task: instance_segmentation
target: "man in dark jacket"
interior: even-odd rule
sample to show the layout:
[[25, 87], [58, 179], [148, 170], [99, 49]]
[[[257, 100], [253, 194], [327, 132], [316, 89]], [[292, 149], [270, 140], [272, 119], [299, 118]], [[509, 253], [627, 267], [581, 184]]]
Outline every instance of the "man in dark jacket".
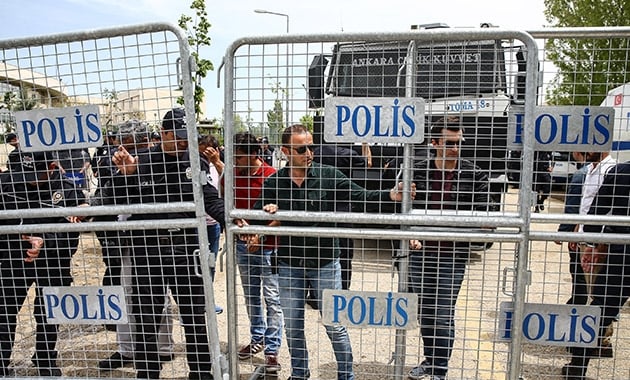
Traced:
[[[131, 232], [131, 247], [135, 273], [134, 306], [138, 312], [139, 324], [136, 339], [136, 366], [138, 378], [159, 378], [161, 366], [157, 344], [157, 333], [156, 328], [159, 324], [166, 295], [164, 289], [169, 286], [178, 304], [185, 331], [189, 374], [189, 379], [212, 379], [212, 366], [205, 320], [205, 303], [203, 281], [196, 273], [202, 271], [196, 264], [194, 251], [199, 248], [197, 228], [187, 229], [174, 228], [138, 230]], [[134, 157], [122, 147], [114, 154], [112, 161], [118, 168], [120, 173], [113, 180], [116, 197], [125, 199], [130, 203], [143, 204], [181, 202], [193, 201], [193, 177], [188, 151], [187, 131], [184, 110], [176, 108], [168, 112], [163, 118], [161, 132], [161, 144]], [[224, 227], [225, 220], [223, 200], [219, 198], [217, 189], [206, 183], [203, 187], [205, 211]], [[162, 220], [194, 217], [194, 213], [184, 212], [131, 215], [128, 220]]]
[[[335, 211], [335, 202], [352, 200], [358, 202], [402, 201], [402, 193], [396, 189], [389, 191], [366, 190], [354, 183], [336, 168], [313, 162], [313, 137], [303, 125], [297, 124], [285, 129], [282, 136], [282, 151], [288, 159], [287, 165], [268, 177], [264, 184], [262, 193], [254, 207], [273, 214], [278, 210], [290, 211], [331, 212]], [[278, 266], [280, 298], [285, 320], [285, 329], [292, 366], [291, 379], [306, 379], [310, 377], [304, 325], [304, 310], [306, 294], [309, 287], [316, 293], [320, 302], [324, 289], [341, 289], [341, 283], [338, 239], [329, 237], [309, 236], [280, 236], [278, 247]], [[333, 346], [337, 365], [337, 379], [354, 380], [352, 349], [347, 331], [342, 325], [328, 325], [324, 327]], [[334, 227], [336, 223], [327, 221], [298, 221], [282, 220], [281, 226], [316, 227]]]
[[[630, 296], [630, 244], [614, 243], [608, 244], [599, 243], [595, 244], [584, 244], [589, 247], [581, 252], [581, 262], [584, 273], [591, 273], [595, 264], [600, 265], [600, 270], [595, 279], [592, 290], [590, 306], [600, 306], [601, 314], [598, 338], [599, 346], [594, 348], [571, 347], [572, 356], [571, 361], [563, 367], [562, 372], [565, 379], [580, 380], [585, 378], [588, 365], [591, 358], [605, 357], [601, 351], [605, 348], [602, 341], [610, 324], [617, 318], [621, 309]], [[599, 215], [630, 216], [630, 161], [614, 166], [607, 174], [589, 210], [589, 215]], [[615, 234], [630, 234], [630, 227], [626, 225], [608, 225], [604, 227], [600, 225], [583, 225], [584, 232], [595, 233], [599, 232]]]
[[[409, 372], [409, 379], [429, 378], [434, 379], [445, 379], [455, 335], [454, 322], [455, 306], [464, 276], [470, 249], [470, 242], [410, 240], [409, 279], [410, 291], [419, 294], [419, 319], [424, 347], [425, 360]], [[478, 211], [485, 212], [494, 210], [489, 195], [489, 182], [487, 174], [469, 160], [460, 158], [460, 150], [463, 139], [463, 129], [458, 118], [439, 119], [431, 129], [431, 142], [435, 151], [435, 157], [415, 163], [413, 181], [416, 185], [416, 196], [413, 207], [419, 209], [435, 210]]]
[[[588, 298], [588, 292], [586, 280], [580, 262], [578, 246], [576, 242], [569, 242], [567, 245], [570, 259], [570, 263], [569, 267], [572, 278], [572, 284], [571, 297], [567, 300], [566, 304], [586, 305]], [[565, 195], [565, 201], [564, 214], [579, 214], [583, 183], [588, 169], [588, 165], [583, 165], [580, 169], [573, 174]], [[571, 223], [561, 223], [558, 228], [558, 232], [578, 232], [578, 225]], [[572, 155], [575, 161], [581, 163], [585, 162], [585, 153], [577, 152], [573, 152]], [[563, 244], [557, 240], [556, 244]]]
[[[70, 260], [78, 245], [79, 234], [75, 232], [49, 232], [51, 233], [15, 234], [4, 235], [0, 240], [0, 329], [0, 376], [10, 376], [8, 369], [17, 323], [17, 315], [25, 300], [30, 287], [35, 284], [34, 316], [36, 323], [36, 345], [32, 361], [37, 368], [40, 376], [61, 376], [62, 374], [56, 362], [57, 354], [55, 347], [57, 340], [57, 326], [46, 322], [42, 292], [42, 288], [51, 286], [55, 287], [69, 286], [72, 281]], [[10, 210], [75, 207], [85, 203], [84, 194], [70, 181], [61, 179], [54, 157], [51, 153], [30, 153], [21, 152], [19, 162], [9, 172], [0, 173], [1, 197], [1, 210]], [[12, 220], [1, 220], [3, 225], [18, 225], [79, 222], [78, 217], [60, 217]]]

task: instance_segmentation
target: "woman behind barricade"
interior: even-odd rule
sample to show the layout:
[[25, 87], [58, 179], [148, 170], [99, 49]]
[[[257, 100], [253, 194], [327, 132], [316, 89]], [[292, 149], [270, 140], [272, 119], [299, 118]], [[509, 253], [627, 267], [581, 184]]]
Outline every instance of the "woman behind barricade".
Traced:
[[[208, 165], [207, 180], [212, 186], [218, 189], [220, 188], [220, 178], [223, 173], [224, 165], [219, 147], [219, 141], [212, 135], [211, 134], [198, 136], [200, 158]], [[220, 224], [210, 216], [206, 214], [207, 231], [210, 251], [214, 254], [215, 263], [220, 249], [221, 228]], [[222, 306], [215, 305], [215, 310], [216, 314], [221, 314], [223, 310]], [[214, 281], [215, 267], [211, 268], [212, 278]]]

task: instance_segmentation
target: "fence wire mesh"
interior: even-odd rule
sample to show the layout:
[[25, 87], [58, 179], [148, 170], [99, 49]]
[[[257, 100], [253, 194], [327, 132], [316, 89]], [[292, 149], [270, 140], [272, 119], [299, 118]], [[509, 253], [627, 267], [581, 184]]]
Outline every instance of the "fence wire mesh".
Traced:
[[[252, 342], [266, 343], [265, 354], [244, 355], [230, 367], [242, 377], [257, 377], [271, 353], [276, 355], [281, 367], [279, 376], [374, 379], [407, 377], [407, 371], [420, 378], [414, 367], [436, 359], [427, 368], [439, 376], [454, 378], [506, 378], [510, 346], [496, 335], [501, 302], [513, 300], [513, 278], [503, 285], [504, 268], [516, 268], [519, 225], [520, 197], [509, 187], [505, 169], [511, 161], [507, 149], [509, 106], [525, 102], [525, 44], [513, 36], [463, 35], [453, 34], [432, 39], [421, 36], [327, 36], [323, 39], [245, 39], [235, 42], [232, 56], [226, 57], [226, 163], [235, 165], [234, 179], [227, 178], [226, 206], [232, 217], [247, 217], [254, 226], [232, 229], [227, 238], [236, 253], [234, 283], [229, 283], [236, 309], [231, 350], [251, 353]], [[422, 328], [403, 330], [378, 328], [378, 311], [372, 310], [373, 325], [343, 328], [328, 322], [321, 288], [349, 289], [350, 295], [365, 292], [406, 292], [411, 279], [419, 297]], [[412, 145], [412, 167], [405, 163], [404, 143], [377, 142], [378, 135], [397, 134], [391, 124], [379, 126], [378, 113], [398, 113], [398, 99], [408, 95], [425, 99], [425, 141]], [[385, 98], [386, 105], [375, 111], [364, 107], [339, 116], [345, 122], [360, 120], [355, 127], [356, 140], [336, 143], [324, 125], [325, 101], [334, 98]], [[252, 274], [260, 257], [248, 239], [256, 239], [264, 234], [267, 253], [273, 259], [276, 249], [278, 274]], [[447, 177], [448, 189], [434, 179], [434, 164], [426, 160], [436, 155], [446, 161], [461, 162], [455, 177]], [[399, 183], [415, 183], [415, 197], [409, 212], [400, 213], [405, 206], [390, 200], [390, 191]], [[269, 344], [275, 333], [269, 330], [278, 316], [272, 300], [279, 300], [283, 314], [286, 339]], [[256, 137], [261, 137], [276, 149], [260, 154], [246, 144], [256, 145]], [[267, 203], [279, 206], [276, 218], [259, 211]], [[310, 134], [298, 129], [283, 135], [283, 129], [295, 124], [308, 126]], [[279, 285], [272, 295], [263, 283], [270, 277]], [[346, 345], [326, 335], [334, 325]], [[407, 60], [413, 60], [418, 72], [410, 76], [405, 70]], [[434, 125], [445, 125], [458, 131], [429, 129]], [[409, 42], [416, 39], [417, 53], [409, 53]], [[352, 373], [345, 354], [351, 351], [353, 359]], [[274, 169], [261, 170], [264, 157]], [[335, 172], [319, 163], [340, 169]], [[437, 362], [450, 356], [447, 364]], [[353, 189], [347, 179], [359, 186]], [[524, 179], [527, 188], [532, 179]]]
[[[59, 376], [85, 378], [109, 377], [170, 378], [211, 378], [213, 360], [220, 362], [209, 262], [206, 230], [215, 220], [206, 222], [205, 211], [223, 223], [223, 203], [200, 171], [208, 172], [208, 165], [199, 159], [188, 46], [181, 30], [165, 23], [0, 42], [0, 87], [5, 98], [2, 123], [8, 148], [15, 131], [19, 139], [4, 158], [2, 177], [1, 300], [0, 375], [14, 377]], [[102, 128], [104, 144], [90, 148], [64, 148], [86, 139], [80, 126]], [[70, 118], [43, 118], [38, 122], [20, 121], [20, 115], [34, 116], [40, 111], [71, 108]], [[36, 139], [46, 145], [45, 153], [30, 147]], [[82, 114], [85, 105], [97, 106], [94, 114]]]

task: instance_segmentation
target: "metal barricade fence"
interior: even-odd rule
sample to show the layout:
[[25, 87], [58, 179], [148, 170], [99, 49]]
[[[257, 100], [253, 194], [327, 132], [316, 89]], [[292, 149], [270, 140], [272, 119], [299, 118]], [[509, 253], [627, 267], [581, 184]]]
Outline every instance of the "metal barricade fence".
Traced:
[[[609, 178], [608, 190], [615, 189], [613, 198], [607, 192], [599, 195], [599, 204], [613, 204], [612, 216], [566, 214], [565, 201], [570, 202], [572, 189], [577, 189], [578, 198], [583, 194], [597, 194], [599, 169], [591, 170], [591, 179], [580, 187], [570, 181], [584, 175], [580, 163], [571, 157], [571, 151], [589, 152], [588, 161], [599, 161], [600, 146], [591, 141], [589, 146], [570, 149], [554, 146], [548, 149], [536, 148], [553, 152], [552, 171], [553, 190], [540, 213], [532, 214], [529, 249], [530, 255], [528, 270], [532, 275], [525, 302], [552, 305], [563, 305], [572, 301], [577, 305], [587, 302], [601, 305], [603, 298], [609, 306], [601, 309], [603, 318], [613, 314], [612, 335], [600, 342], [604, 349], [591, 352], [586, 378], [609, 379], [629, 378], [630, 367], [627, 361], [630, 339], [626, 333], [629, 322], [624, 298], [612, 300], [616, 290], [615, 282], [622, 279], [627, 262], [619, 252], [624, 252], [630, 241], [630, 236], [625, 229], [629, 222], [626, 211], [617, 203], [627, 198], [623, 173]], [[540, 48], [540, 80], [538, 94], [539, 104], [578, 105], [594, 110], [598, 106], [614, 107], [614, 118], [610, 119], [612, 144], [605, 149], [619, 163], [628, 161], [627, 150], [628, 114], [629, 110], [627, 90], [630, 29], [626, 27], [603, 27], [599, 28], [552, 28], [530, 32]], [[561, 368], [570, 361], [571, 354], [565, 349], [566, 343], [555, 344], [554, 340], [563, 341], [560, 334], [546, 337], [550, 346], [524, 345], [521, 358], [523, 378], [542, 378], [561, 377]], [[585, 295], [583, 281], [574, 281], [572, 277], [581, 278], [580, 247], [569, 247], [568, 242], [607, 243], [611, 253], [600, 266], [599, 275], [587, 275], [586, 280], [601, 284], [599, 290], [590, 288]], [[606, 226], [606, 232], [613, 233], [573, 232], [574, 224]], [[606, 159], [598, 165], [601, 169], [601, 179], [610, 167]], [[584, 319], [584, 313], [578, 309], [573, 312], [574, 318]], [[627, 293], [627, 278], [622, 288]], [[578, 264], [571, 265], [571, 260], [577, 260]], [[585, 119], [583, 115], [578, 115], [581, 122]], [[600, 335], [610, 335], [604, 331]]]
[[[251, 225], [227, 224], [228, 349], [232, 376], [263, 378], [265, 371], [281, 377], [309, 375], [313, 378], [345, 378], [343, 355], [334, 352], [322, 325], [348, 326], [356, 379], [407, 378], [407, 372], [425, 360], [431, 360], [431, 350], [452, 346], [447, 378], [477, 379], [516, 378], [520, 375], [521, 325], [511, 324], [511, 340], [499, 325], [501, 311], [521, 320], [527, 283], [527, 256], [532, 193], [509, 189], [504, 170], [509, 163], [507, 144], [510, 112], [515, 105], [525, 117], [522, 132], [522, 172], [533, 172], [533, 117], [537, 78], [537, 47], [527, 33], [497, 30], [439, 30], [404, 33], [250, 37], [239, 39], [228, 48], [224, 59], [226, 168], [230, 168], [225, 177], [228, 220], [246, 218]], [[454, 342], [437, 328], [444, 341], [433, 345], [433, 307], [403, 308], [409, 319], [397, 326], [386, 309], [387, 297], [404, 302], [429, 302], [431, 285], [416, 294], [409, 294], [407, 273], [428, 278], [429, 269], [418, 270], [418, 257], [433, 257], [439, 264], [443, 245], [451, 247], [450, 257], [459, 257], [466, 264], [461, 287], [452, 286], [457, 302], [454, 311]], [[386, 191], [404, 182], [403, 202], [393, 206], [389, 201], [338, 201], [354, 197], [343, 190], [347, 184], [330, 180], [342, 174], [326, 172], [321, 183], [310, 178], [290, 184], [291, 170], [305, 159], [332, 163], [363, 188]], [[434, 191], [418, 181], [425, 158], [448, 151], [459, 153], [488, 177], [472, 178], [460, 170], [451, 188]], [[324, 293], [321, 302], [306, 301], [308, 291], [321, 285], [300, 280], [320, 277], [319, 266], [330, 268], [329, 261], [312, 259], [308, 254], [329, 257], [340, 239], [353, 243], [349, 250], [341, 243], [341, 276], [349, 287]], [[267, 240], [279, 238], [277, 261], [279, 297], [259, 283], [260, 258], [246, 253], [248, 248], [258, 253], [257, 238], [262, 234]], [[276, 159], [270, 162], [278, 171], [278, 182], [261, 182], [262, 173], [250, 135], [267, 138], [275, 150]], [[299, 147], [282, 136], [283, 128], [298, 123], [310, 126], [314, 145], [307, 138]], [[280, 345], [264, 321], [273, 325], [274, 306], [269, 302], [279, 298], [287, 330]], [[444, 132], [431, 132], [429, 126], [448, 122], [463, 127], [463, 138], [446, 147]], [[281, 206], [273, 215], [257, 209], [269, 200]], [[449, 331], [451, 307], [439, 308], [447, 315], [439, 320]], [[413, 320], [421, 310], [424, 314], [422, 333]], [[531, 188], [532, 178], [522, 175], [520, 188]], [[427, 370], [441, 376], [445, 368], [436, 363]], [[411, 182], [417, 186], [414, 202], [409, 198]], [[422, 241], [427, 247], [408, 246], [413, 238]], [[513, 302], [513, 310], [501, 310], [502, 302]], [[261, 190], [263, 196], [253, 210], [255, 195]], [[268, 365], [275, 354], [281, 367]], [[478, 196], [485, 201], [480, 207], [472, 207]], [[413, 124], [421, 138], [406, 129]], [[303, 321], [306, 348], [299, 331]], [[292, 338], [290, 356], [285, 336]], [[456, 192], [462, 193], [457, 199], [445, 197]], [[432, 289], [450, 291], [441, 284]], [[311, 359], [305, 369], [304, 357]], [[338, 138], [345, 133], [352, 138]]]
[[[208, 199], [206, 175], [200, 163], [194, 110], [192, 72], [195, 68], [183, 30], [167, 23], [134, 26], [0, 41], [0, 83], [6, 107], [18, 123], [3, 118], [4, 131], [18, 131], [21, 150], [9, 156], [8, 171], [2, 173], [1, 273], [0, 377], [60, 376], [82, 378], [112, 377], [117, 378], [134, 377], [133, 362], [140, 377], [154, 377], [160, 370], [164, 378], [210, 378], [213, 362], [215, 378], [221, 377], [222, 369], [210, 266], [215, 264], [208, 248], [206, 213]], [[112, 140], [97, 148], [101, 139], [118, 138], [132, 158], [122, 166], [111, 162], [118, 143]], [[161, 132], [161, 147], [150, 147], [149, 139], [151, 131]], [[93, 143], [88, 160], [72, 153], [89, 149], [88, 139]], [[95, 170], [97, 181], [86, 182], [86, 170]], [[141, 352], [135, 352], [138, 337], [143, 343]], [[187, 116], [171, 111], [182, 106]], [[72, 215], [81, 216], [83, 222], [76, 223]], [[220, 211], [213, 214], [222, 220], [222, 201]]]

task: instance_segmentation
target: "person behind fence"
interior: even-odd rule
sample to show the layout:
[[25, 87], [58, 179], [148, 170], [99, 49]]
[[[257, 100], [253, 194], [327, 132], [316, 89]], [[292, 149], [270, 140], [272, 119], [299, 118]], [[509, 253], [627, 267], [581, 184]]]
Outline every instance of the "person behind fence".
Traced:
[[[368, 167], [368, 158], [361, 155], [352, 149], [348, 147], [339, 146], [335, 144], [328, 144], [324, 143], [315, 148], [314, 155], [314, 161], [323, 164], [335, 167], [341, 171], [349, 178], [351, 178], [351, 171], [356, 168], [364, 168]], [[352, 261], [354, 254], [354, 248], [353, 239], [344, 237], [339, 238], [340, 254], [340, 259], [342, 282], [342, 289], [347, 290], [350, 288], [352, 272]], [[351, 202], [334, 202], [337, 208], [336, 211], [343, 212], [351, 212]], [[353, 228], [352, 224], [339, 225], [344, 227]]]
[[20, 153], [21, 153], [18, 136], [14, 133], [8, 133], [5, 137], [5, 142], [13, 148], [9, 153], [7, 157], [7, 168], [15, 167], [19, 168], [20, 162]]
[[[418, 315], [423, 343], [424, 359], [420, 364], [410, 370], [408, 375], [409, 379], [445, 379], [454, 341], [455, 331], [454, 321], [457, 298], [461, 287], [470, 253], [470, 242], [410, 240], [409, 277], [409, 291], [417, 294], [419, 298]], [[430, 128], [431, 143], [435, 153], [434, 157], [417, 162], [414, 166], [413, 180], [418, 191], [412, 208], [432, 210], [478, 211], [484, 212], [497, 210], [489, 196], [489, 182], [488, 175], [471, 161], [460, 158], [460, 151], [463, 140], [464, 127], [456, 116], [437, 120]]]
[[90, 163], [90, 155], [86, 149], [72, 149], [68, 150], [59, 151], [59, 164], [61, 172], [64, 177], [73, 181], [80, 187], [86, 189], [88, 188], [88, 181], [91, 177], [90, 172], [91, 168]]
[[534, 164], [533, 189], [536, 194], [536, 203], [534, 211], [539, 212], [544, 210], [544, 204], [551, 192], [552, 180], [551, 173], [553, 169], [553, 163], [551, 159], [551, 155], [549, 152], [541, 151], [535, 152]]
[[[106, 269], [103, 280], [103, 285], [123, 286], [125, 292], [127, 305], [130, 309], [133, 303], [132, 296], [133, 289], [132, 278], [132, 260], [126, 231], [97, 231], [96, 233], [102, 248], [103, 260], [106, 265]], [[97, 364], [100, 370], [111, 370], [133, 364], [134, 354], [134, 341], [133, 336], [137, 330], [137, 322], [132, 310], [128, 309], [129, 323], [115, 325], [118, 345], [118, 350], [108, 357]], [[147, 123], [136, 119], [131, 119], [118, 126], [120, 144], [131, 154], [136, 155], [146, 153], [149, 147]], [[90, 200], [90, 205], [113, 205], [121, 203], [115, 198], [112, 186], [112, 175], [116, 168], [111, 165], [111, 157], [102, 156], [97, 162], [99, 185], [94, 195]], [[171, 298], [167, 296], [158, 330], [158, 347], [160, 355], [160, 362], [164, 363], [173, 359], [174, 343], [172, 335], [172, 316], [170, 311]], [[130, 215], [124, 215], [102, 216], [93, 219], [101, 221], [125, 221]]]
[[[221, 158], [219, 146], [219, 142], [216, 137], [210, 134], [205, 135], [199, 135], [198, 139], [199, 147], [199, 152], [201, 160], [205, 160], [205, 164], [208, 166], [207, 179], [210, 184], [220, 190], [220, 178], [224, 169], [224, 164]], [[221, 225], [209, 215], [206, 215], [206, 221], [209, 244], [210, 251], [214, 254], [215, 264], [217, 259], [220, 247], [221, 229]], [[220, 305], [215, 305], [215, 313], [220, 314], [224, 311]], [[213, 282], [215, 274], [215, 266], [212, 266], [211, 270]]]
[[[35, 295], [33, 309], [36, 324], [35, 339], [35, 350], [31, 359], [38, 371], [39, 376], [61, 376], [62, 372], [58, 366], [56, 346], [58, 334], [57, 324], [48, 323], [41, 289], [47, 287], [69, 286], [72, 282], [71, 269], [71, 259], [79, 244], [79, 232], [60, 232], [30, 233], [26, 232], [21, 234], [5, 234], [0, 241], [0, 376], [10, 376], [15, 375], [9, 368], [11, 353], [16, 337], [17, 315], [27, 297], [30, 287], [35, 284]], [[41, 209], [86, 206], [84, 194], [71, 182], [61, 178], [53, 152], [43, 152], [29, 153], [21, 152], [19, 165], [14, 166], [11, 170], [0, 174], [2, 210]], [[71, 216], [52, 216], [43, 218], [3, 219], [1, 223], [5, 225], [35, 225], [54, 223], [78, 223], [82, 218]]]
[[[280, 302], [277, 267], [276, 262], [276, 238], [272, 236], [250, 235], [237, 236], [236, 249], [237, 261], [242, 283], [250, 325], [250, 342], [239, 350], [238, 357], [243, 361], [264, 350], [265, 358], [265, 369], [269, 372], [278, 372], [281, 367], [278, 361], [278, 353], [281, 346], [284, 320]], [[239, 133], [234, 136], [235, 168], [234, 180], [236, 208], [252, 209], [261, 192], [265, 179], [277, 171], [266, 163], [258, 154], [259, 145], [255, 136], [249, 133]]]
[[[585, 378], [590, 359], [612, 356], [612, 350], [604, 342], [608, 337], [609, 326], [618, 319], [621, 309], [630, 297], [630, 244], [617, 242], [608, 244], [590, 242], [583, 244], [589, 248], [581, 252], [581, 264], [585, 273], [591, 273], [597, 265], [600, 270], [594, 281], [589, 305], [601, 307], [601, 316], [597, 340], [599, 346], [590, 348], [578, 347], [571, 347], [572, 358], [570, 362], [562, 368], [562, 373], [565, 379], [578, 380]], [[630, 161], [617, 165], [609, 171], [600, 187], [589, 211], [588, 215], [595, 215], [630, 216]], [[619, 234], [630, 234], [630, 225], [593, 225], [587, 224], [583, 226], [583, 232], [590, 233]], [[610, 355], [602, 355], [602, 351], [610, 351]]]
[[[136, 338], [135, 364], [138, 378], [159, 378], [161, 366], [157, 344], [157, 327], [160, 321], [165, 297], [165, 286], [170, 288], [177, 303], [185, 332], [189, 379], [212, 379], [212, 363], [205, 317], [204, 283], [201, 277], [195, 274], [201, 272], [195, 252], [199, 245], [197, 228], [158, 228], [131, 231], [131, 248], [134, 270], [134, 313], [139, 320]], [[144, 154], [133, 156], [122, 146], [114, 154], [112, 160], [119, 170], [119, 174], [112, 177], [116, 197], [121, 197], [134, 204], [165, 204], [173, 202], [193, 202], [193, 181], [199, 178], [191, 174], [191, 165], [189, 157], [185, 111], [179, 107], [165, 113], [161, 127], [161, 143]], [[205, 211], [223, 226], [225, 221], [223, 200], [219, 198], [217, 189], [206, 182], [202, 187]], [[193, 212], [170, 211], [131, 215], [127, 220], [140, 222], [195, 217]], [[202, 164], [202, 170], [209, 170]]]
[[[566, 304], [586, 305], [588, 298], [588, 291], [584, 274], [581, 267], [578, 247], [576, 242], [568, 242], [567, 246], [569, 255], [569, 271], [572, 277], [571, 288], [571, 295]], [[564, 214], [579, 214], [583, 182], [588, 169], [588, 165], [583, 165], [580, 169], [573, 173], [565, 194], [565, 199]], [[577, 232], [579, 225], [574, 223], [561, 223], [558, 228], [558, 232]], [[575, 162], [579, 164], [585, 162], [586, 153], [580, 152], [573, 152], [572, 156]], [[560, 245], [563, 243], [556, 240], [556, 244]]]
[[263, 136], [260, 140], [259, 151], [259, 156], [267, 165], [272, 166], [273, 166], [274, 149], [273, 147], [269, 145], [269, 140], [267, 136]]
[[[350, 199], [378, 207], [377, 202], [402, 201], [402, 183], [390, 191], [369, 191], [355, 184], [336, 168], [313, 162], [313, 137], [304, 125], [296, 124], [284, 129], [281, 139], [281, 149], [288, 159], [287, 164], [265, 180], [260, 198], [254, 204], [254, 209], [261, 209], [272, 214], [279, 210], [283, 211], [334, 212], [336, 200], [346, 202]], [[310, 377], [304, 322], [305, 307], [307, 290], [311, 287], [316, 293], [320, 304], [324, 289], [341, 289], [341, 278], [338, 239], [329, 237], [307, 236], [279, 236], [278, 251], [278, 266], [280, 298], [285, 320], [285, 332], [291, 360], [291, 379], [305, 379]], [[325, 325], [326, 331], [331, 342], [337, 363], [337, 379], [354, 379], [352, 349], [346, 328], [338, 325]], [[335, 227], [335, 222], [281, 220], [281, 226], [306, 227]]]

